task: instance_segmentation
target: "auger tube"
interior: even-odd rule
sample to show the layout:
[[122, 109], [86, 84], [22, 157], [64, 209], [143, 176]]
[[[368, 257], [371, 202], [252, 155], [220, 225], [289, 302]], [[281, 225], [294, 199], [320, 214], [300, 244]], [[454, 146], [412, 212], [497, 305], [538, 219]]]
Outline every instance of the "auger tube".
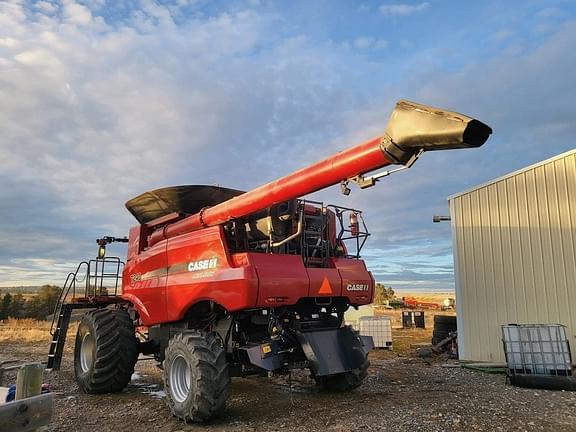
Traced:
[[392, 164], [407, 164], [414, 154], [423, 151], [480, 147], [487, 140], [492, 131], [490, 127], [479, 121], [461, 114], [408, 101], [402, 99], [397, 104], [390, 118], [384, 134], [354, 147], [349, 148], [323, 160], [212, 207], [206, 208], [195, 214], [156, 230], [149, 236], [149, 245], [151, 246], [164, 239], [170, 238], [206, 227], [218, 225], [256, 212], [282, 202], [304, 196], [352, 178]]

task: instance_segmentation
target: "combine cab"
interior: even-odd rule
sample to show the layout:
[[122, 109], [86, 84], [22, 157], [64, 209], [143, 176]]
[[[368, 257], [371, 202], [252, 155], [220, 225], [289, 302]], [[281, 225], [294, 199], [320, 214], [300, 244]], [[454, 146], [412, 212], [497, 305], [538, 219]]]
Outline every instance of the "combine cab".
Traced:
[[[319, 386], [327, 390], [348, 391], [360, 386], [368, 371], [368, 353], [373, 346], [371, 338], [360, 336], [342, 322], [346, 309], [371, 303], [375, 282], [359, 254], [369, 235], [361, 210], [303, 200], [298, 198], [340, 182], [344, 195], [350, 194], [349, 183], [357, 183], [362, 189], [373, 185], [382, 177], [411, 166], [424, 151], [482, 146], [492, 131], [488, 126], [462, 115], [401, 100], [394, 111], [384, 135], [248, 192], [211, 186], [178, 186], [146, 192], [125, 204], [139, 224], [130, 229], [128, 239], [100, 238], [98, 259], [81, 263], [77, 272], [69, 275], [58, 310], [48, 368], [59, 369], [66, 331], [72, 310], [81, 308], [89, 310], [81, 319], [75, 344], [75, 372], [80, 389], [88, 393], [119, 392], [129, 383], [139, 353], [153, 356], [162, 368], [168, 404], [173, 414], [186, 421], [205, 421], [223, 410], [229, 391], [230, 377], [255, 374], [286, 373], [293, 369], [308, 369]], [[116, 241], [128, 241], [127, 263], [105, 256], [106, 245]], [[395, 170], [365, 174], [392, 164], [401, 165]], [[79, 289], [80, 273], [86, 274]]]

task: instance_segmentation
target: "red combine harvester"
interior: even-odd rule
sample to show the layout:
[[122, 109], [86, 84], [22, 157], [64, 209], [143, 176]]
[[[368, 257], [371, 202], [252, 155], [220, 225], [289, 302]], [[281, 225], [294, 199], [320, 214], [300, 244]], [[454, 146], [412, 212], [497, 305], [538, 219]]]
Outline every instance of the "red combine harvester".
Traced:
[[[105, 237], [99, 240], [98, 258], [80, 263], [75, 273], [69, 273], [56, 314], [47, 368], [59, 370], [68, 326], [74, 309], [89, 309], [79, 322], [74, 353], [75, 374], [80, 390], [89, 393], [119, 392], [129, 383], [139, 354], [153, 356], [162, 368], [167, 402], [173, 414], [186, 421], [205, 421], [222, 411], [229, 393], [230, 377], [254, 374], [287, 373], [292, 369], [309, 369], [317, 384], [326, 390], [347, 391], [358, 387], [366, 376], [372, 339], [360, 336], [342, 322], [346, 309], [371, 303], [375, 281], [359, 254], [369, 235], [361, 211], [298, 198], [340, 182], [343, 194], [350, 194], [349, 183], [357, 183], [360, 188], [372, 187], [380, 178], [402, 169], [409, 168], [424, 151], [477, 147], [482, 145], [493, 131], [486, 125], [465, 115], [400, 100], [393, 112], [384, 135], [248, 192], [210, 186], [184, 186], [164, 188], [142, 194], [125, 204], [140, 224], [130, 229], [128, 238]], [[107, 243], [128, 242], [128, 256], [125, 264], [118, 258], [104, 256]], [[366, 174], [392, 164], [402, 165], [398, 169]]]

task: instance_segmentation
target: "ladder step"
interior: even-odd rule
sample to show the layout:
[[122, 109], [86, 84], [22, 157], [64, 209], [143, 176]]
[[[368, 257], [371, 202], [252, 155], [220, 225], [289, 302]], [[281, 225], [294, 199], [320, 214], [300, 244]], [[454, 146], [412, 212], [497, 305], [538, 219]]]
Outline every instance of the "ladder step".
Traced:
[[72, 312], [74, 308], [71, 304], [63, 303], [65, 304], [60, 304], [60, 311], [59, 316], [53, 335], [53, 340], [52, 340], [48, 356], [48, 367], [53, 370], [59, 370], [64, 348], [66, 338]]

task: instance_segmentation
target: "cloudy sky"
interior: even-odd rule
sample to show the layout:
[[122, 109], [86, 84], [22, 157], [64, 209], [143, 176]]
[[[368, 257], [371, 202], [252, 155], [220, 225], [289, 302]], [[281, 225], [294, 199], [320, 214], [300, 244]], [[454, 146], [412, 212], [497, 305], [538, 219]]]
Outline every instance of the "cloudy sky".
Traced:
[[333, 187], [313, 197], [363, 209], [372, 234], [365, 257], [377, 280], [398, 288], [454, 288], [450, 224], [431, 224], [432, 214], [447, 214], [447, 195], [574, 148], [576, 141], [576, 2], [543, 0], [465, 2], [457, 1], [229, 1], [179, 0], [160, 2], [141, 0], [32, 1], [4, 0], [0, 2], [0, 286], [61, 283], [77, 261], [96, 254], [94, 239], [102, 235], [125, 235], [134, 221], [124, 207], [124, 201], [147, 190], [175, 184], [214, 184], [248, 190], [381, 133], [396, 100], [405, 98], [473, 115], [494, 127], [494, 136], [480, 149], [425, 154], [411, 170], [390, 177], [373, 188], [344, 197]]

